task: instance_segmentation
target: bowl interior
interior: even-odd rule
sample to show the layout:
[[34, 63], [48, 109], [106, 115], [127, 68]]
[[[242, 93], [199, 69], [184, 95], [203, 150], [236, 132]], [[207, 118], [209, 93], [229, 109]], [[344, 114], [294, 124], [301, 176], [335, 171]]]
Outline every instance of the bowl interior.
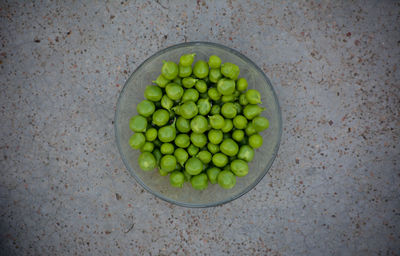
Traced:
[[[116, 137], [118, 147], [124, 162], [128, 170], [145, 189], [163, 199], [176, 204], [189, 207], [202, 207], [213, 206], [227, 202], [239, 197], [254, 187], [263, 177], [270, 167], [277, 153], [280, 141], [282, 125], [280, 108], [277, 98], [270, 82], [261, 70], [251, 61], [240, 53], [221, 45], [211, 43], [195, 42], [176, 45], [163, 50], [152, 56], [139, 66], [126, 83], [119, 98], [115, 120]], [[157, 170], [145, 172], [140, 169], [137, 161], [140, 151], [131, 149], [127, 141], [133, 133], [129, 128], [129, 121], [132, 116], [137, 114], [136, 105], [143, 100], [145, 87], [160, 74], [163, 59], [178, 62], [180, 55], [193, 52], [197, 53], [195, 61], [202, 59], [207, 61], [210, 55], [218, 55], [225, 62], [232, 62], [240, 67], [240, 77], [246, 77], [249, 87], [260, 91], [263, 102], [262, 106], [267, 109], [261, 114], [270, 120], [270, 128], [261, 133], [264, 141], [263, 146], [256, 150], [254, 159], [249, 165], [249, 172], [247, 176], [237, 179], [236, 186], [230, 190], [226, 190], [217, 185], [210, 184], [206, 190], [198, 191], [192, 188], [189, 182], [185, 182], [184, 188], [175, 188], [170, 185], [168, 176], [162, 177]]]

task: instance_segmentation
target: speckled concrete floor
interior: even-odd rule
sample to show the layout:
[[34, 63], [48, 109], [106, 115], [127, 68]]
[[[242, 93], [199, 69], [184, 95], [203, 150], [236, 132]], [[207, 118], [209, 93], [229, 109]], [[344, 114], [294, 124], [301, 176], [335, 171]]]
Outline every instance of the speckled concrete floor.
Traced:
[[[176, 1], [160, 0], [135, 3], [122, 1], [70, 1], [67, 5], [58, 1], [25, 1], [1, 1], [0, 102], [0, 170], [0, 236], [1, 254], [8, 255], [309, 255], [395, 255], [400, 253], [400, 148], [399, 143], [400, 111], [400, 34], [399, 1], [276, 1], [265, 3], [261, 1], [202, 1], [183, 3]], [[220, 207], [203, 209], [187, 209], [161, 201], [143, 190], [128, 173], [121, 160], [114, 141], [113, 119], [117, 98], [124, 83], [134, 69], [144, 60], [159, 50], [185, 40], [217, 42], [239, 50], [257, 63], [271, 79], [277, 91], [282, 108], [284, 131], [279, 154], [268, 175], [250, 192], [241, 198]]]

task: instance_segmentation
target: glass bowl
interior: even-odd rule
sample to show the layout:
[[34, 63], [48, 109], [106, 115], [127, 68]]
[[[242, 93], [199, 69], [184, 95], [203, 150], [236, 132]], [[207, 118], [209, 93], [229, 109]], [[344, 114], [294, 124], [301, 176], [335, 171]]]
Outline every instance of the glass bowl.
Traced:
[[[276, 94], [270, 81], [259, 67], [249, 59], [237, 51], [222, 45], [206, 42], [190, 42], [172, 46], [158, 52], [143, 62], [132, 74], [125, 84], [119, 97], [115, 115], [115, 130], [117, 145], [125, 166], [141, 186], [151, 193], [168, 202], [187, 207], [205, 207], [216, 206], [233, 200], [243, 195], [255, 187], [268, 171], [276, 157], [280, 142], [282, 130], [281, 112]], [[133, 150], [128, 143], [130, 137], [133, 133], [129, 128], [129, 121], [132, 116], [137, 114], [136, 105], [144, 99], [144, 89], [160, 74], [163, 60], [179, 61], [179, 56], [188, 53], [196, 53], [195, 61], [202, 59], [207, 61], [209, 56], [214, 54], [220, 57], [223, 62], [232, 62], [240, 67], [240, 77], [246, 77], [250, 89], [257, 89], [261, 94], [263, 105], [266, 110], [261, 114], [269, 119], [271, 125], [267, 130], [260, 133], [264, 141], [263, 146], [256, 150], [254, 159], [249, 164], [249, 175], [237, 179], [236, 186], [229, 190], [224, 189], [217, 185], [210, 184], [206, 190], [200, 191], [193, 189], [189, 182], [185, 182], [183, 188], [174, 188], [169, 183], [169, 177], [160, 175], [157, 170], [146, 172], [140, 169], [138, 163], [139, 150]]]

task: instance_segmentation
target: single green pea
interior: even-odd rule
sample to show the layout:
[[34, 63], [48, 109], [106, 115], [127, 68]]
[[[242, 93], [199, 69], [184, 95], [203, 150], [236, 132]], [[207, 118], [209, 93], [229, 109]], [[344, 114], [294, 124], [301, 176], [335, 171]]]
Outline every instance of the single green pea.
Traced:
[[236, 108], [238, 116], [240, 114], [242, 114], [242, 110], [243, 110], [242, 106], [237, 102], [235, 102], [233, 103], [235, 108]]
[[159, 164], [162, 157], [162, 155], [161, 151], [157, 148], [155, 148], [152, 153], [156, 159], [157, 163], [158, 164]]
[[187, 151], [190, 156], [194, 156], [199, 152], [199, 148], [192, 144], [191, 143], [187, 149]]
[[157, 78], [156, 80], [152, 81], [154, 83], [158, 85], [159, 87], [164, 88], [165, 88], [165, 86], [171, 81], [162, 76], [162, 74], [160, 74]]
[[180, 64], [177, 66], [179, 67], [179, 71], [178, 76], [182, 78], [189, 77], [192, 73], [192, 67], [190, 66], [183, 66]]
[[220, 94], [225, 95], [230, 95], [234, 93], [235, 89], [235, 83], [233, 80], [225, 78], [223, 78], [219, 80], [217, 84], [217, 89]]
[[235, 80], [238, 78], [240, 71], [239, 67], [236, 65], [232, 63], [227, 62], [221, 65], [221, 72], [224, 76], [229, 78], [233, 80]]
[[257, 104], [261, 103], [261, 96], [259, 92], [257, 90], [253, 89], [248, 89], [250, 90], [247, 90], [245, 94], [246, 96], [246, 98], [250, 104]]
[[154, 102], [156, 101], [160, 101], [162, 96], [162, 91], [160, 87], [159, 86], [151, 85], [149, 86], [147, 86], [144, 93], [144, 97], [149, 100]]
[[244, 78], [239, 78], [237, 82], [236, 83], [236, 89], [239, 91], [245, 91], [247, 89], [248, 85], [247, 80]]
[[256, 133], [258, 132], [255, 129], [253, 124], [251, 123], [253, 122], [249, 122], [246, 127], [245, 130], [247, 136], [250, 136]]
[[194, 117], [198, 114], [198, 109], [196, 104], [192, 101], [186, 101], [188, 102], [184, 102], [179, 108], [179, 115], [186, 119], [190, 119]]
[[141, 153], [138, 159], [138, 161], [140, 168], [144, 171], [148, 171], [153, 170], [156, 166], [157, 164], [156, 159], [152, 153], [148, 152], [144, 152], [142, 153]]
[[164, 77], [169, 80], [172, 80], [178, 76], [179, 68], [177, 64], [171, 61], [164, 61], [164, 63], [162, 67], [161, 72]]
[[183, 87], [175, 83], [170, 83], [166, 86], [165, 91], [167, 95], [171, 100], [176, 100], [174, 101], [181, 99], [182, 96], [184, 92]]
[[162, 176], [166, 176], [170, 173], [169, 172], [164, 170], [160, 168], [159, 169], [159, 174]]
[[229, 138], [230, 139], [226, 139], [221, 143], [220, 148], [221, 152], [228, 156], [234, 156], [238, 153], [239, 149], [238, 144], [233, 140]]
[[195, 83], [195, 88], [197, 89], [199, 93], [206, 93], [208, 88], [206, 82], [203, 80], [199, 80], [201, 79], [197, 80], [196, 85]]
[[257, 134], [254, 134], [249, 137], [249, 142], [248, 142], [250, 146], [254, 149], [256, 149], [262, 146], [263, 142], [263, 139], [261, 135]]
[[182, 117], [178, 117], [176, 123], [176, 128], [177, 128], [179, 132], [184, 133], [186, 133], [190, 131], [191, 130], [190, 125], [190, 121]]
[[182, 85], [186, 88], [192, 88], [194, 85], [195, 87], [195, 85], [198, 80], [198, 79], [191, 77], [185, 77], [187, 78], [183, 78], [182, 81]]
[[208, 139], [211, 143], [216, 144], [218, 144], [222, 142], [223, 138], [223, 132], [220, 130], [213, 129], [208, 132]]
[[217, 83], [222, 77], [222, 76], [221, 72], [219, 68], [214, 68], [216, 69], [210, 69], [209, 74], [209, 80], [213, 83]]
[[169, 115], [170, 116], [168, 111], [164, 109], [157, 109], [159, 110], [155, 111], [152, 117], [152, 123], [160, 127], [163, 126], [168, 123], [169, 119]]
[[203, 164], [199, 159], [195, 157], [190, 157], [186, 162], [185, 167], [185, 171], [191, 175], [196, 175], [200, 173], [203, 169]]
[[203, 78], [207, 77], [209, 72], [209, 68], [207, 62], [203, 61], [204, 60], [200, 60], [196, 62], [193, 69], [193, 74], [198, 78]]
[[210, 163], [212, 158], [212, 154], [208, 151], [204, 150], [201, 151], [195, 156], [199, 159], [205, 164], [206, 164]]
[[208, 186], [208, 178], [206, 174], [204, 173], [202, 173], [191, 177], [190, 181], [193, 188], [199, 190], [203, 190], [207, 188]]
[[146, 140], [151, 142], [155, 140], [157, 137], [157, 130], [154, 128], [151, 128], [147, 129], [147, 130], [145, 134]]
[[215, 115], [213, 115], [209, 117], [210, 124], [212, 128], [217, 129], [222, 129], [220, 128], [224, 127], [225, 123], [224, 119], [221, 115], [217, 114]]
[[240, 129], [245, 129], [247, 126], [248, 122], [246, 118], [245, 117], [241, 115], [237, 115], [233, 120], [233, 124], [235, 128]]
[[182, 97], [182, 102], [192, 101], [196, 102], [197, 101], [199, 97], [199, 93], [196, 89], [190, 88], [191, 89], [186, 89]]
[[208, 124], [207, 118], [201, 115], [197, 115], [192, 119], [190, 123], [191, 129], [193, 132], [198, 133], [204, 133], [206, 130], [207, 132]]
[[214, 154], [218, 152], [219, 152], [220, 148], [219, 150], [219, 145], [214, 144], [210, 142], [207, 144], [207, 149], [208, 149], [210, 153]]
[[169, 110], [173, 107], [174, 103], [167, 95], [163, 95], [162, 99], [161, 100], [161, 106], [166, 109]]
[[184, 174], [182, 172], [178, 171], [173, 171], [170, 176], [169, 179], [170, 179], [170, 183], [173, 187], [182, 188], [185, 180]]
[[152, 115], [155, 110], [155, 106], [154, 103], [148, 100], [142, 100], [137, 106], [137, 112], [141, 115], [145, 117], [148, 117]]
[[182, 166], [184, 166], [184, 165], [187, 160], [189, 156], [185, 149], [181, 148], [177, 148], [174, 153], [174, 155], [176, 158], [178, 163]]
[[180, 77], [176, 77], [176, 78], [172, 80], [172, 83], [174, 83], [178, 85], [182, 86], [182, 79]]
[[207, 139], [206, 135], [202, 133], [198, 133], [192, 132], [190, 136], [190, 139], [193, 145], [200, 148], [206, 145], [207, 143]]
[[167, 126], [161, 127], [158, 132], [158, 138], [159, 138], [161, 142], [170, 142], [174, 140], [176, 136], [176, 130], [174, 126], [173, 125], [169, 125]]
[[160, 165], [161, 169], [168, 172], [172, 172], [176, 167], [177, 162], [175, 156], [171, 155], [165, 155], [161, 158]]
[[255, 155], [253, 148], [248, 145], [242, 145], [239, 150], [238, 154], [238, 158], [243, 160], [247, 162], [251, 162], [254, 157], [254, 153]]
[[224, 103], [222, 107], [221, 108], [221, 114], [226, 118], [233, 118], [237, 115], [237, 111], [233, 103], [229, 102], [228, 103]]
[[249, 104], [243, 109], [243, 113], [245, 117], [249, 120], [251, 120], [257, 116], [260, 115], [261, 112], [266, 110], [258, 105], [253, 104]]
[[163, 143], [160, 148], [161, 153], [165, 155], [172, 154], [174, 153], [174, 145], [171, 143]]
[[220, 68], [221, 64], [221, 60], [218, 56], [214, 55], [211, 55], [209, 58], [208, 64], [210, 68], [214, 69], [216, 68]]
[[145, 142], [145, 144], [141, 147], [140, 151], [141, 149], [141, 152], [152, 152], [154, 149], [154, 144], [151, 142]]
[[234, 94], [230, 94], [232, 95], [223, 95], [221, 98], [221, 102], [225, 103], [228, 102], [232, 102], [236, 100], [236, 98]]
[[187, 148], [190, 144], [190, 139], [189, 135], [185, 134], [178, 134], [175, 139], [175, 145], [181, 148]]
[[197, 101], [198, 113], [201, 115], [206, 115], [210, 112], [211, 108], [212, 107], [210, 102], [209, 99], [200, 99]]
[[147, 121], [145, 117], [139, 115], [135, 115], [137, 116], [134, 116], [130, 119], [129, 124], [130, 129], [135, 132], [145, 132], [147, 127]]
[[215, 88], [213, 87], [208, 90], [208, 95], [210, 98], [211, 99], [215, 101], [219, 100], [221, 97], [221, 93]]
[[212, 167], [212, 168], [207, 169], [206, 173], [207, 173], [208, 178], [211, 184], [215, 184], [217, 183], [217, 179], [218, 175], [221, 171], [220, 169], [216, 167]]
[[230, 171], [225, 170], [223, 171], [222, 171], [218, 174], [217, 181], [220, 186], [225, 189], [230, 189], [234, 187], [236, 183], [236, 178], [232, 172]]
[[234, 132], [233, 130], [232, 137], [235, 141], [239, 142], [243, 140], [245, 134], [243, 130], [235, 130]]
[[254, 127], [257, 132], [260, 132], [264, 130], [268, 129], [269, 125], [269, 120], [267, 118], [260, 116], [256, 117], [252, 120], [252, 123]]
[[139, 149], [145, 144], [146, 140], [145, 135], [144, 137], [143, 133], [135, 133], [130, 137], [129, 141], [129, 145], [134, 149]]
[[233, 123], [231, 119], [225, 119], [225, 121], [224, 119], [225, 123], [223, 127], [222, 126], [221, 130], [223, 133], [227, 133], [231, 131], [233, 128]]
[[244, 106], [248, 105], [249, 103], [247, 99], [245, 94], [243, 92], [241, 95], [240, 93], [239, 99], [239, 103]]
[[212, 163], [217, 167], [224, 167], [228, 162], [228, 158], [225, 154], [221, 153], [217, 153], [213, 155], [212, 159]]
[[191, 66], [194, 61], [194, 57], [197, 55], [194, 53], [190, 53], [192, 54], [186, 54], [181, 56], [180, 59], [179, 64], [183, 66]]
[[220, 109], [222, 108], [218, 105], [213, 105], [211, 108], [210, 114], [213, 115], [220, 114]]
[[191, 175], [184, 170], [183, 172], [185, 179], [185, 181], [190, 181], [190, 180], [192, 176], [193, 175]]

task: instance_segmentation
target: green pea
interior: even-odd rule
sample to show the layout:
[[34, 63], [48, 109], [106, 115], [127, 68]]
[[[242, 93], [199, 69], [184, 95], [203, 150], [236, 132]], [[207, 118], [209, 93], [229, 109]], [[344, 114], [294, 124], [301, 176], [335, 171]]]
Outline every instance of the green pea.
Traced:
[[230, 79], [223, 78], [219, 80], [217, 84], [217, 89], [220, 94], [225, 95], [230, 95], [234, 93], [235, 89], [235, 83], [234, 81]]
[[179, 67], [179, 71], [178, 76], [182, 78], [188, 77], [192, 74], [192, 70], [191, 66], [183, 66], [179, 64], [178, 67]]
[[221, 109], [221, 114], [226, 118], [233, 118], [237, 115], [237, 111], [233, 103], [229, 102], [228, 103], [224, 103]]
[[187, 151], [190, 156], [194, 156], [199, 152], [199, 148], [192, 144], [191, 143], [187, 149]]
[[152, 81], [154, 83], [158, 85], [159, 87], [164, 88], [165, 88], [165, 87], [170, 81], [164, 77], [163, 77], [161, 73], [157, 78], [156, 80]]
[[219, 145], [214, 144], [210, 142], [207, 144], [207, 149], [208, 149], [210, 153], [214, 154], [218, 152], [219, 152], [220, 148], [219, 150]]
[[198, 109], [196, 104], [192, 101], [187, 101], [179, 107], [179, 113], [182, 117], [186, 119], [190, 119], [194, 117], [198, 114]]
[[152, 120], [153, 124], [154, 124], [161, 127], [168, 123], [169, 119], [169, 112], [167, 110], [163, 109], [157, 109], [159, 110], [155, 111], [152, 117]]
[[237, 82], [236, 83], [236, 89], [239, 91], [245, 91], [247, 89], [248, 85], [247, 80], [244, 78], [239, 78]]
[[138, 161], [140, 168], [144, 171], [148, 171], [153, 170], [156, 166], [157, 164], [156, 159], [152, 153], [148, 152], [144, 152], [142, 153], [141, 153], [138, 159]]
[[170, 183], [173, 187], [182, 188], [183, 184], [184, 184], [185, 178], [183, 173], [179, 171], [173, 171], [170, 176], [169, 179], [170, 179]]
[[250, 103], [248, 101], [245, 94], [240, 94], [239, 99], [239, 103], [244, 106]]
[[207, 143], [207, 139], [206, 135], [202, 133], [198, 133], [192, 132], [190, 136], [190, 139], [193, 145], [200, 148], [206, 145]]
[[222, 126], [221, 130], [223, 133], [227, 133], [231, 131], [233, 128], [233, 123], [231, 119], [225, 119], [225, 121], [224, 119], [225, 123], [223, 127]]
[[175, 79], [178, 75], [179, 69], [177, 64], [171, 61], [165, 61], [163, 65], [161, 71], [162, 74], [166, 79], [171, 80]]
[[198, 113], [201, 115], [206, 115], [210, 112], [211, 108], [211, 102], [210, 104], [209, 99], [200, 99], [197, 101]]
[[255, 117], [259, 115], [264, 109], [258, 105], [253, 104], [249, 104], [243, 109], [243, 113], [245, 117], [249, 120], [251, 120]]
[[237, 114], [242, 114], [242, 106], [237, 102], [235, 102], [233, 103], [236, 110], [237, 110]]
[[176, 78], [172, 80], [172, 83], [174, 83], [178, 85], [182, 86], [182, 79], [180, 77], [176, 77]]
[[189, 156], [185, 149], [181, 148], [177, 148], [174, 153], [174, 155], [176, 158], [178, 162], [181, 166], [185, 166], [184, 165], [187, 160]]
[[255, 129], [253, 124], [251, 123], [253, 122], [249, 122], [246, 127], [245, 130], [247, 136], [250, 136], [256, 133], [258, 132]]
[[185, 171], [191, 175], [196, 175], [200, 173], [203, 169], [203, 164], [199, 159], [195, 157], [190, 157], [186, 162], [185, 167]]
[[215, 83], [217, 83], [222, 77], [222, 76], [221, 72], [219, 68], [214, 68], [216, 69], [210, 69], [209, 74], [209, 78], [210, 82]]
[[157, 130], [154, 128], [150, 128], [149, 130], [148, 128], [145, 134], [146, 140], [151, 142], [155, 140], [157, 137]]
[[167, 95], [163, 95], [162, 99], [161, 100], [161, 106], [166, 109], [169, 110], [173, 107], [174, 103]]
[[250, 146], [254, 149], [256, 149], [262, 146], [263, 142], [263, 139], [261, 135], [257, 134], [254, 134], [249, 137], [249, 142], [248, 142]]
[[154, 140], [153, 142], [155, 146], [156, 147], [160, 147], [162, 144], [162, 142], [158, 139]]
[[220, 128], [224, 127], [225, 123], [224, 119], [221, 115], [217, 114], [215, 115], [213, 115], [209, 117], [210, 124], [212, 128], [217, 129], [222, 129]]
[[137, 106], [137, 112], [141, 115], [145, 117], [148, 117], [152, 115], [155, 110], [155, 106], [154, 103], [148, 100], [142, 100]]
[[228, 156], [234, 156], [238, 153], [239, 149], [238, 145], [237, 144], [234, 140], [230, 139], [226, 139], [221, 143], [220, 148], [221, 152]]
[[223, 95], [221, 98], [221, 102], [225, 103], [228, 102], [232, 102], [236, 100], [236, 99], [235, 95], [231, 94], [232, 95]]
[[175, 141], [176, 146], [180, 147], [181, 148], [187, 148], [190, 144], [190, 139], [189, 135], [185, 134], [180, 134], [176, 136]]
[[186, 89], [182, 97], [182, 102], [192, 101], [196, 102], [198, 100], [199, 96], [199, 94], [197, 90], [195, 89], [189, 88], [191, 89]]
[[269, 120], [267, 118], [260, 116], [258, 116], [253, 119], [252, 123], [254, 127], [257, 132], [260, 132], [264, 130], [268, 129], [269, 125]]
[[220, 114], [220, 109], [221, 109], [219, 105], [213, 105], [211, 109], [210, 114], [214, 115], [219, 114]]
[[158, 164], [159, 164], [162, 157], [162, 155], [159, 149], [157, 148], [155, 148], [152, 153], [156, 159], [157, 163]]
[[176, 167], [177, 162], [175, 156], [171, 155], [165, 155], [161, 158], [160, 165], [161, 169], [168, 172], [172, 172]]
[[218, 174], [217, 181], [220, 186], [225, 189], [230, 189], [234, 187], [236, 183], [236, 178], [232, 172], [230, 171], [225, 170], [223, 171], [222, 171]]
[[228, 157], [222, 153], [217, 153], [213, 155], [212, 159], [212, 163], [217, 167], [224, 167], [228, 162]]
[[210, 88], [208, 91], [208, 95], [210, 98], [211, 99], [215, 101], [219, 100], [221, 98], [221, 94], [217, 89], [213, 87], [214, 88]]
[[135, 133], [130, 137], [129, 141], [129, 145], [134, 149], [139, 149], [145, 144], [146, 140], [145, 135], [144, 137], [143, 133]]
[[193, 74], [198, 78], [203, 78], [207, 77], [209, 72], [209, 68], [207, 62], [203, 61], [204, 60], [200, 60], [196, 62], [193, 69]]
[[212, 168], [207, 169], [206, 173], [207, 173], [208, 178], [211, 184], [215, 184], [217, 183], [217, 179], [218, 175], [219, 174], [221, 170], [220, 169], [216, 167], [212, 167]]
[[231, 167], [230, 164], [227, 164], [223, 169], [223, 171], [231, 171]]
[[159, 169], [159, 174], [162, 176], [166, 176], [170, 173], [169, 172], [164, 170], [160, 168]]
[[243, 130], [235, 130], [234, 132], [233, 130], [232, 137], [235, 141], [239, 142], [243, 140], [245, 134]]
[[151, 86], [147, 86], [144, 93], [144, 97], [147, 99], [151, 101], [160, 101], [162, 96], [162, 91], [160, 87], [153, 85], [149, 85]]
[[158, 138], [159, 138], [161, 142], [170, 142], [174, 140], [176, 136], [176, 130], [174, 126], [170, 125], [162, 127], [161, 127], [158, 132]]
[[195, 88], [197, 89], [199, 93], [206, 93], [208, 88], [206, 82], [203, 80], [199, 80], [201, 79], [197, 80], [196, 85], [195, 83]]
[[245, 94], [246, 96], [246, 98], [250, 104], [257, 104], [261, 103], [261, 96], [259, 92], [257, 90], [253, 89], [248, 89], [250, 90], [247, 90]]
[[237, 115], [233, 120], [233, 124], [235, 128], [240, 129], [245, 129], [247, 126], [248, 121], [247, 120], [244, 116], [240, 115]]
[[193, 132], [198, 133], [204, 133], [208, 128], [208, 123], [207, 119], [203, 116], [201, 115], [197, 115], [191, 120], [190, 125]]
[[196, 175], [191, 177], [190, 181], [193, 188], [199, 190], [203, 190], [207, 188], [208, 186], [208, 178], [206, 174], [204, 173], [200, 173], [202, 174]]
[[220, 68], [221, 64], [221, 60], [218, 56], [214, 55], [211, 55], [209, 58], [208, 64], [210, 68], [214, 69], [216, 68]]
[[192, 176], [193, 175], [191, 175], [184, 170], [183, 172], [185, 179], [185, 181], [190, 181], [190, 180]]
[[197, 55], [194, 53], [190, 53], [192, 54], [186, 54], [181, 56], [180, 59], [179, 64], [183, 66], [191, 66], [194, 61], [194, 57]]
[[182, 117], [178, 117], [176, 123], [176, 128], [177, 128], [179, 132], [184, 133], [186, 133], [190, 131], [191, 130], [190, 125], [190, 121]]
[[239, 150], [238, 154], [238, 158], [243, 160], [247, 162], [251, 162], [254, 157], [254, 152], [253, 148], [252, 148], [248, 145], [242, 145]]
[[166, 86], [165, 90], [167, 95], [171, 100], [176, 100], [174, 101], [181, 99], [182, 96], [184, 92], [183, 87], [175, 83], [170, 83]]
[[135, 115], [137, 116], [134, 116], [130, 119], [129, 124], [130, 129], [135, 132], [145, 132], [147, 127], [147, 121], [145, 117], [139, 115]]
[[216, 144], [220, 144], [223, 139], [223, 132], [221, 130], [217, 130], [213, 129], [208, 132], [208, 139], [211, 143]]
[[163, 143], [160, 148], [161, 153], [165, 155], [172, 154], [174, 153], [174, 145], [171, 143]]
[[195, 85], [198, 80], [199, 79], [196, 79], [191, 77], [187, 77], [183, 79], [182, 80], [182, 85], [186, 88], [192, 88], [194, 85], [195, 87]]
[[232, 63], [227, 62], [221, 65], [221, 72], [224, 76], [229, 78], [233, 80], [235, 80], [238, 78], [240, 71], [239, 67], [236, 65]]
[[211, 163], [212, 155], [209, 151], [203, 150], [199, 152], [196, 157], [201, 160], [204, 164], [208, 164], [210, 161]]

